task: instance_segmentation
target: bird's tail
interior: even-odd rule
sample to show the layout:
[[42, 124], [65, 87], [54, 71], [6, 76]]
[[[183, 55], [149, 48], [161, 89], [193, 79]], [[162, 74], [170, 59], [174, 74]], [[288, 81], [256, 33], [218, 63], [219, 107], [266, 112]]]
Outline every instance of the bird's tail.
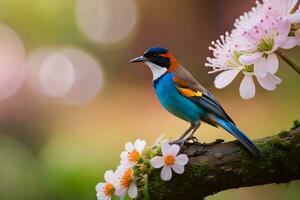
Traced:
[[248, 149], [252, 154], [256, 156], [260, 156], [261, 154], [260, 150], [257, 147], [245, 134], [241, 131], [232, 123], [226, 120], [219, 117], [216, 117], [216, 120], [217, 124], [223, 128], [232, 135]]

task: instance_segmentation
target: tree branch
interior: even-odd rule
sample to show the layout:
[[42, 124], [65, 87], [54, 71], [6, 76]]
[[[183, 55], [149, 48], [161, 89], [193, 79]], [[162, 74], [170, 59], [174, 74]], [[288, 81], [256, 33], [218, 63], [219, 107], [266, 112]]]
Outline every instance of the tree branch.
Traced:
[[261, 185], [271, 183], [286, 183], [300, 178], [300, 123], [296, 121], [293, 128], [289, 131], [284, 131], [275, 136], [268, 137], [254, 141], [262, 152], [262, 157], [253, 157], [236, 141], [224, 143], [212, 144], [188, 144], [184, 146], [182, 152], [188, 154], [190, 159], [188, 165], [184, 174], [180, 175], [174, 175], [171, 181], [165, 182], [160, 179], [160, 170], [153, 170], [148, 178], [148, 182], [139, 194], [138, 199], [192, 199], [202, 199], [208, 196], [227, 189], [249, 186]]

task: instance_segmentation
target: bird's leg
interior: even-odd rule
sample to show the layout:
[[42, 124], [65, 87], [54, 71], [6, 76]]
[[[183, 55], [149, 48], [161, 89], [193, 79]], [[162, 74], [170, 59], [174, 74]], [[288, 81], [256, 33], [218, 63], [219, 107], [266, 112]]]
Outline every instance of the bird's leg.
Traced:
[[186, 136], [187, 135], [194, 129], [194, 124], [191, 124], [189, 128], [176, 140], [171, 142], [171, 144], [179, 144], [181, 146], [183, 145], [185, 141], [184, 139]]
[[201, 122], [200, 124], [200, 121], [193, 123], [193, 129], [191, 133], [188, 137], [184, 139], [186, 141], [193, 140], [194, 137], [193, 136], [196, 131], [200, 126]]
[[191, 124], [189, 128], [177, 139], [179, 140], [183, 140], [186, 136], [187, 135], [194, 129], [195, 125], [193, 124]]

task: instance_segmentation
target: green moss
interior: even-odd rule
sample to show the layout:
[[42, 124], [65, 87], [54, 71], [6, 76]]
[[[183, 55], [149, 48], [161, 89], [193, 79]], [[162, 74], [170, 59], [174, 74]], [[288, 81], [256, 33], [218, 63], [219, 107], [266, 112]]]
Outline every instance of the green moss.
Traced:
[[234, 169], [234, 174], [238, 176], [243, 176], [243, 175], [248, 173], [248, 170], [243, 168], [239, 168], [235, 170]]
[[[196, 184], [203, 184], [208, 173], [209, 168], [208, 164], [202, 162], [197, 165], [190, 166], [186, 167], [185, 174], [185, 176], [179, 175], [173, 172], [173, 176], [171, 181], [166, 182], [161, 180], [160, 175], [161, 169], [156, 170], [152, 170], [151, 174], [149, 176], [149, 181], [147, 187], [147, 191], [150, 197], [150, 199], [171, 199], [176, 196], [177, 197], [183, 197], [185, 191], [189, 191]], [[188, 184], [182, 184], [184, 183], [190, 183]], [[138, 199], [142, 199], [141, 197]]]
[[[251, 175], [253, 179], [259, 177], [260, 170], [268, 170], [269, 173], [273, 173], [275, 172], [268, 169], [272, 168], [275, 163], [279, 164], [277, 169], [288, 169], [288, 165], [290, 164], [290, 158], [286, 158], [287, 152], [295, 155], [295, 151], [299, 151], [299, 147], [300, 135], [295, 136], [296, 140], [291, 141], [281, 140], [290, 133], [287, 131], [281, 131], [277, 136], [273, 136], [270, 140], [258, 145], [258, 146], [262, 153], [262, 157], [259, 158], [251, 156], [247, 150], [241, 149], [240, 154], [241, 160], [241, 164], [234, 172], [237, 176], [247, 177], [247, 180], [251, 179]], [[300, 121], [295, 121], [292, 129], [296, 128], [300, 126]], [[249, 171], [254, 172], [258, 172], [249, 174]], [[299, 137], [299, 140], [296, 138]]]
[[[293, 123], [293, 125], [290, 130], [293, 130], [299, 127], [300, 127], [300, 121], [299, 120], [295, 120]], [[278, 136], [282, 137], [286, 137], [289, 133], [288, 131], [280, 131], [282, 132], [278, 133]]]
[[300, 121], [299, 120], [295, 120], [292, 128], [290, 129], [292, 130], [297, 128], [300, 127]]
[[[241, 147], [240, 154], [240, 161], [238, 166], [233, 165], [233, 168], [236, 180], [244, 182], [244, 185], [249, 185], [249, 182], [255, 184], [264, 183], [265, 180], [274, 179], [274, 176], [279, 174], [282, 179], [278, 182], [284, 182], [286, 177], [292, 172], [299, 170], [299, 168], [294, 166], [299, 166], [299, 159], [294, 159], [299, 157], [300, 151], [300, 134], [295, 134], [291, 139], [288, 131], [281, 131], [280, 133], [272, 137], [263, 143], [257, 145], [262, 153], [262, 157], [256, 157], [252, 155], [245, 149]], [[183, 175], [178, 175], [174, 173], [171, 181], [166, 182], [161, 180], [160, 175], [161, 169], [149, 171], [148, 185], [144, 187], [144, 190], [139, 191], [139, 199], [146, 199], [145, 196], [149, 196], [148, 199], [175, 199], [173, 198], [180, 199], [186, 198], [186, 191], [190, 191], [196, 188], [200, 189], [211, 181], [210, 166], [208, 163], [203, 162], [195, 164], [188, 165]], [[155, 155], [160, 154], [160, 148], [154, 148], [145, 154], [149, 159]], [[291, 130], [300, 127], [300, 121], [295, 121]], [[289, 137], [291, 140], [284, 139]]]
[[[164, 199], [165, 197], [164, 195], [168, 194], [170, 189], [171, 188], [167, 187], [167, 183], [161, 180], [160, 176], [160, 172], [161, 170], [157, 169], [159, 170], [153, 170], [151, 174], [149, 176], [148, 191], [148, 195], [149, 193], [151, 197], [154, 193], [158, 200], [159, 199]], [[157, 191], [164, 191], [164, 193], [157, 193]]]
[[290, 133], [287, 131], [282, 131], [277, 135], [280, 137], [285, 137]]
[[203, 162], [202, 162], [197, 165], [190, 167], [190, 170], [193, 175], [193, 176], [197, 176], [197, 178], [203, 178], [207, 175], [209, 168], [208, 164]]

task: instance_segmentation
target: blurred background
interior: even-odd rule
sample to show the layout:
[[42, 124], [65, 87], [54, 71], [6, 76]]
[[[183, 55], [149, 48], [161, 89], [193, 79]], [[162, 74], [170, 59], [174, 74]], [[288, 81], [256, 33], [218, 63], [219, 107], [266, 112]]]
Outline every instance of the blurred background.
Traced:
[[[165, 138], [175, 138], [187, 128], [188, 124], [167, 113], [159, 104], [152, 89], [152, 76], [148, 68], [143, 65], [129, 65], [128, 60], [140, 54], [149, 47], [156, 46], [165, 47], [172, 51], [184, 66], [192, 72], [199, 81], [213, 93], [242, 130], [254, 139], [274, 134], [291, 126], [293, 120], [300, 119], [300, 104], [299, 76], [282, 62], [278, 74], [284, 81], [274, 92], [265, 91], [258, 86], [255, 98], [247, 101], [241, 99], [238, 92], [241, 76], [229, 86], [219, 91], [212, 86], [215, 75], [207, 75], [208, 69], [204, 67], [206, 57], [211, 55], [207, 48], [211, 41], [216, 39], [227, 30], [231, 29], [235, 18], [256, 4], [254, 0], [191, 0], [187, 1], [111, 0], [0, 0], [0, 200], [30, 200], [34, 199], [53, 200], [67, 200], [96, 199], [94, 188], [97, 182], [102, 181], [104, 171], [116, 167], [119, 161], [119, 154], [127, 141], [133, 141], [138, 138], [145, 139], [151, 146], [162, 133]], [[296, 181], [289, 184], [263, 186], [225, 191], [207, 198], [211, 200], [226, 199], [262, 199], [267, 200], [298, 199], [300, 194], [300, 182]], [[208, 142], [217, 138], [234, 139], [222, 130], [203, 125], [197, 133], [198, 140]], [[295, 61], [300, 62], [300, 47], [287, 52]]]

